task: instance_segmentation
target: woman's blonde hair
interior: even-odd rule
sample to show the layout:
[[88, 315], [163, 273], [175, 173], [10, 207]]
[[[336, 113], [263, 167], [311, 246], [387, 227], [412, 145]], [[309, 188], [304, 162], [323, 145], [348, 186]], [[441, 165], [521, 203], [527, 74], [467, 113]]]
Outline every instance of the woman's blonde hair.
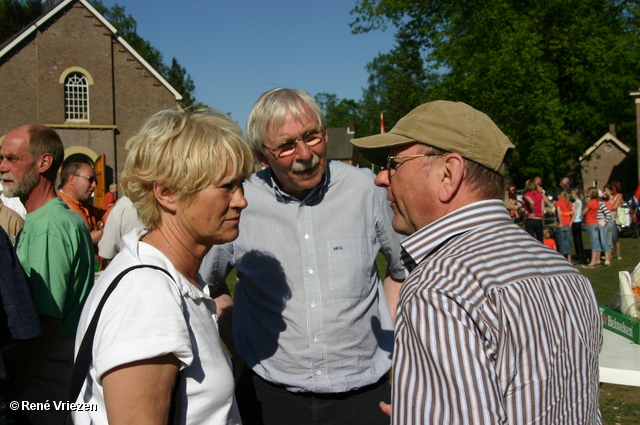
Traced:
[[537, 186], [535, 183], [534, 179], [530, 179], [526, 181], [525, 186], [525, 193], [528, 192], [537, 191]]
[[597, 187], [590, 187], [588, 190], [589, 198], [591, 199], [595, 199], [599, 200], [600, 198], [600, 196], [599, 191]]
[[161, 111], [150, 117], [139, 130], [127, 159], [121, 180], [122, 187], [137, 209], [140, 220], [148, 227], [153, 228], [159, 224], [161, 208], [155, 197], [153, 189], [156, 183], [169, 190], [180, 200], [189, 200], [198, 192], [211, 185], [219, 185], [228, 175], [233, 180], [249, 176], [252, 171], [252, 152], [243, 137], [242, 131], [237, 123], [224, 113], [208, 109], [200, 109], [192, 111], [182, 111], [172, 109]]
[[583, 198], [582, 190], [579, 188], [575, 188], [571, 190], [572, 195], [575, 194], [577, 195], [578, 199], [581, 199], [579, 200], [584, 201], [584, 196]]
[[559, 200], [564, 199], [565, 205], [566, 206], [568, 207], [570, 202], [569, 198], [569, 194], [565, 191], [563, 189], [558, 195], [558, 201], [561, 201]]

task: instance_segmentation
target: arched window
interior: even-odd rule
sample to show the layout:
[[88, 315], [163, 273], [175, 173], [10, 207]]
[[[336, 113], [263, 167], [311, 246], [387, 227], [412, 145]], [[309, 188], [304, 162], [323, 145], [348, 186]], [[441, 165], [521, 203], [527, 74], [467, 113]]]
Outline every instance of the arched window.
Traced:
[[89, 84], [85, 75], [79, 72], [72, 72], [66, 76], [64, 85], [65, 89], [65, 116], [66, 120], [89, 120]]

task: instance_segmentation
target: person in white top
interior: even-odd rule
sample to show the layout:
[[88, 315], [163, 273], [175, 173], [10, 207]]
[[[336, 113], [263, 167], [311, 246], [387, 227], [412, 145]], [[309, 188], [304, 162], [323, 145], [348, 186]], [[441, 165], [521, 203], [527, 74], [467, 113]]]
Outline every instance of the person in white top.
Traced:
[[0, 184], [0, 199], [4, 205], [19, 214], [23, 221], [26, 217], [27, 212], [26, 209], [18, 197], [8, 197], [4, 195], [4, 191], [3, 186], [1, 181]]
[[130, 199], [126, 196], [122, 196], [110, 211], [103, 230], [103, 235], [98, 244], [99, 256], [107, 260], [111, 260], [119, 252], [124, 248], [123, 236], [135, 228], [144, 226], [138, 217], [137, 211]]
[[93, 361], [77, 401], [96, 407], [75, 414], [75, 424], [112, 424], [129, 423], [166, 424], [169, 417], [173, 389], [180, 378], [182, 403], [179, 413], [182, 424], [241, 424], [234, 396], [234, 382], [230, 360], [219, 338], [215, 301], [202, 291], [204, 283], [198, 272], [201, 261], [212, 245], [231, 241], [237, 237], [241, 212], [247, 205], [241, 186], [252, 167], [252, 154], [244, 140], [239, 126], [227, 115], [209, 110], [188, 111], [166, 110], [153, 115], [142, 127], [126, 163], [121, 184], [136, 208], [145, 227], [135, 229], [124, 237], [125, 248], [115, 257], [95, 285], [83, 309], [76, 340], [76, 353], [93, 315], [107, 288], [119, 273], [134, 265], [154, 265], [165, 269], [171, 276], [150, 268], [140, 268], [127, 273], [107, 301], [100, 316], [92, 349]]

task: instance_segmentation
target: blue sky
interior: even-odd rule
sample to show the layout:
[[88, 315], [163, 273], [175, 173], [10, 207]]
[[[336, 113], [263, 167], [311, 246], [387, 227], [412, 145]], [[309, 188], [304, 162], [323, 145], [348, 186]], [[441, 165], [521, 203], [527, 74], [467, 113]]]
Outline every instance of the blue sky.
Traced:
[[325, 0], [321, 1], [279, 0], [250, 1], [102, 0], [105, 6], [110, 7], [116, 3], [125, 7], [138, 23], [137, 32], [163, 53], [165, 63], [169, 64], [174, 56], [191, 76], [196, 86], [196, 98], [212, 107], [228, 113], [245, 129], [246, 119], [253, 104], [262, 93], [276, 87], [303, 88], [313, 96], [322, 92], [335, 94], [340, 98], [360, 99], [368, 77], [364, 66], [379, 54], [390, 51], [394, 43], [393, 30], [379, 31], [366, 34], [352, 34], [349, 25], [355, 18], [348, 13], [356, 4], [355, 0]]

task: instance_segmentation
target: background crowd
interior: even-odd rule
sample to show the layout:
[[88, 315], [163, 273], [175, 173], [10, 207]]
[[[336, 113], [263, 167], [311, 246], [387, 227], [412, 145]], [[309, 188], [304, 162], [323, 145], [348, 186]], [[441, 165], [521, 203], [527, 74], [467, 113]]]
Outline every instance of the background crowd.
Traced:
[[[509, 177], [505, 177], [505, 204], [514, 223], [522, 225], [527, 232], [544, 244], [559, 252], [574, 264], [582, 265], [587, 268], [593, 268], [601, 265], [610, 266], [612, 258], [622, 260], [619, 238], [622, 230], [629, 229], [632, 233], [637, 225], [637, 208], [630, 202], [625, 205], [622, 193], [622, 184], [618, 181], [614, 181], [600, 189], [596, 187], [590, 187], [585, 194], [581, 188], [571, 188], [571, 180], [567, 177], [562, 178], [551, 196], [543, 188], [542, 179], [538, 176], [527, 181], [521, 195]], [[586, 256], [582, 236], [583, 229], [587, 231], [591, 250], [591, 256]]]

